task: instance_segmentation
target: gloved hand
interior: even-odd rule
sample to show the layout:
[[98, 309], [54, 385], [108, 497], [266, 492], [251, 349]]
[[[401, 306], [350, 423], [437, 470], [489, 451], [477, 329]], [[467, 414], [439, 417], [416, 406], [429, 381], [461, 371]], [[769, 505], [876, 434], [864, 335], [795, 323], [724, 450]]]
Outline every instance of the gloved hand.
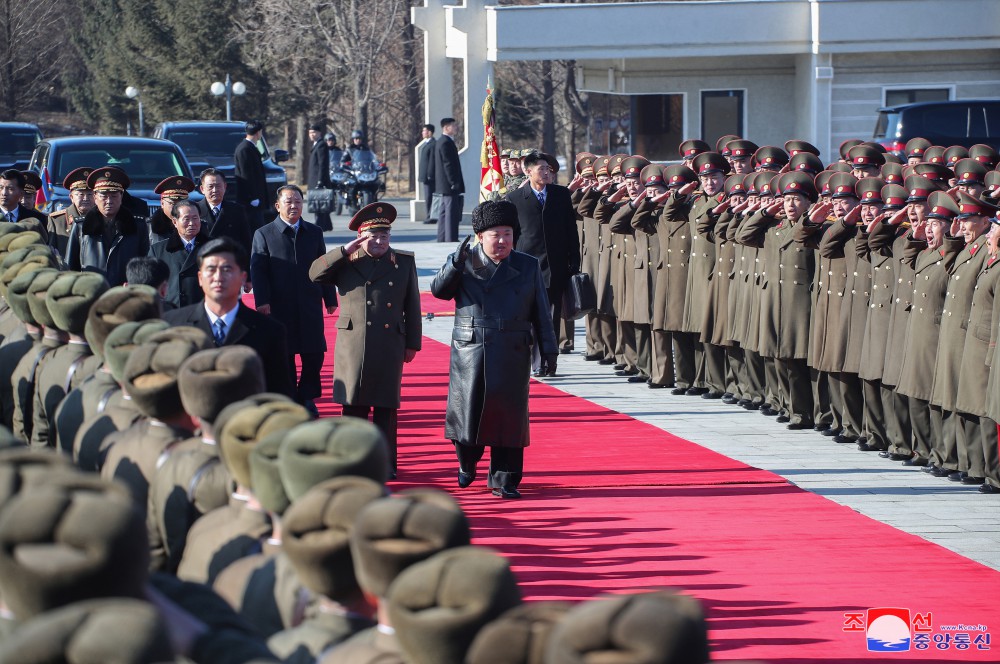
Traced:
[[557, 362], [558, 354], [545, 354], [542, 358], [540, 369], [540, 373], [544, 376], [556, 376]]
[[455, 255], [453, 262], [454, 267], [459, 267], [464, 264], [468, 256], [469, 250], [469, 246], [473, 238], [472, 233], [464, 239]]

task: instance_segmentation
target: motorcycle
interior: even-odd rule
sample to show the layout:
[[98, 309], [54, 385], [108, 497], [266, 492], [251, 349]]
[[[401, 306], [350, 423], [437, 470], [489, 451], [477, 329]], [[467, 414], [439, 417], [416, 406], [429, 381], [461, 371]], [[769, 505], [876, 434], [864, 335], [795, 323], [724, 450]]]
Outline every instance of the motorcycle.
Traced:
[[337, 184], [339, 191], [337, 198], [337, 213], [340, 214], [342, 208], [345, 207], [352, 216], [361, 208], [379, 199], [379, 195], [385, 193], [385, 183], [383, 177], [388, 171], [387, 166], [378, 160], [375, 154], [369, 150], [352, 150], [350, 159], [344, 162], [344, 168], [338, 174]]

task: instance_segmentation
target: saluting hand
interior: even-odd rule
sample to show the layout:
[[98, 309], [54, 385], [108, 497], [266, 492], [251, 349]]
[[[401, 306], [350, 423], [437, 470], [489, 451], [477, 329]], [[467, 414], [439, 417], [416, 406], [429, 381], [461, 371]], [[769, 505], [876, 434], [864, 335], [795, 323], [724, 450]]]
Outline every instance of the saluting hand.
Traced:
[[952, 222], [949, 232], [951, 237], [958, 237], [961, 231], [961, 221], [956, 218]]
[[655, 196], [650, 199], [653, 203], [658, 205], [665, 202], [670, 196], [672, 192], [668, 189], [662, 193]]
[[699, 183], [697, 181], [688, 183], [677, 189], [677, 196], [686, 196], [692, 193], [698, 189]]
[[783, 201], [778, 201], [773, 203], [764, 210], [766, 214], [772, 217], [776, 217], [783, 216]]
[[866, 232], [870, 234], [885, 218], [885, 213], [880, 213], [869, 223], [867, 227]]
[[639, 191], [639, 192], [632, 200], [633, 207], [637, 207], [647, 196], [646, 188], [644, 188]]
[[908, 217], [908, 212], [910, 205], [908, 204], [901, 209], [897, 211], [888, 219], [887, 223], [891, 225], [898, 225], [905, 221]]
[[607, 198], [609, 202], [618, 202], [625, 198], [628, 192], [626, 187], [622, 186]]
[[861, 206], [857, 204], [844, 218], [844, 223], [847, 225], [853, 226], [857, 224], [861, 217]]
[[832, 204], [828, 203], [821, 203], [813, 207], [809, 214], [809, 222], [812, 224], [821, 224], [826, 220], [832, 210]]
[[363, 235], [359, 235], [347, 244], [343, 246], [343, 251], [345, 256], [350, 256], [362, 246], [367, 238]]
[[724, 212], [729, 209], [731, 204], [729, 200], [725, 200], [715, 207], [714, 207], [712, 211], [713, 215], [720, 215]]
[[610, 188], [613, 183], [612, 179], [606, 179], [603, 183], [599, 183], [595, 186], [599, 192], [606, 192]]
[[570, 182], [567, 187], [570, 191], [574, 191], [583, 187], [585, 183], [581, 175], [576, 175]]
[[913, 239], [918, 240], [926, 240], [925, 225], [926, 221], [918, 221], [912, 225], [912, 235]]

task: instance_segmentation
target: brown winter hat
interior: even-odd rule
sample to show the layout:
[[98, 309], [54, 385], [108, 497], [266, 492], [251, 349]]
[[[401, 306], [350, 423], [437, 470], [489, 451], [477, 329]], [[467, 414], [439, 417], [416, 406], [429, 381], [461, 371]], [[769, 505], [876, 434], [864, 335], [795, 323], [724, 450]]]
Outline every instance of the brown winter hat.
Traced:
[[390, 587], [388, 595], [388, 611], [398, 639], [411, 664], [462, 664], [469, 648], [481, 628], [521, 602], [520, 591], [506, 559], [489, 548], [469, 546], [444, 551], [403, 571]]
[[25, 620], [42, 612], [81, 600], [102, 597], [141, 597], [149, 560], [147, 535], [143, 516], [134, 506], [131, 496], [123, 486], [81, 473], [60, 474], [26, 490], [11, 499], [0, 514], [0, 585], [4, 590], [4, 599], [19, 620]]
[[34, 273], [35, 277], [28, 287], [26, 299], [32, 316], [36, 323], [51, 328], [56, 327], [46, 303], [46, 295], [48, 290], [62, 274], [57, 270], [42, 270]]
[[286, 434], [279, 456], [279, 465], [282, 481], [288, 497], [294, 501], [320, 482], [332, 478], [347, 475], [352, 475], [370, 478], [381, 484], [385, 483], [388, 470], [388, 456], [386, 443], [380, 430], [368, 421], [348, 417], [344, 418], [327, 418], [298, 425]]
[[161, 318], [161, 301], [156, 289], [143, 285], [115, 286], [103, 294], [92, 306], [88, 316], [85, 333], [88, 342], [94, 354], [103, 357], [105, 340], [113, 329], [122, 323]]
[[169, 324], [160, 319], [150, 319], [141, 321], [127, 322], [114, 328], [103, 343], [105, 362], [116, 382], [121, 384], [124, 378], [126, 362], [137, 347], [156, 334], [169, 328]]
[[362, 508], [385, 495], [385, 487], [369, 478], [344, 476], [322, 482], [294, 501], [282, 517], [282, 547], [303, 585], [311, 591], [334, 600], [347, 599], [358, 592], [350, 544], [351, 531], [357, 515]]
[[15, 446], [0, 450], [0, 511], [7, 504], [9, 500], [26, 488], [40, 481], [44, 482], [51, 475], [59, 471], [73, 472], [73, 468], [68, 458], [48, 448], [35, 450]]
[[282, 444], [288, 431], [276, 431], [260, 439], [249, 453], [250, 483], [254, 494], [260, 504], [267, 510], [273, 513], [281, 515], [286, 511], [291, 502], [285, 491], [280, 472], [279, 457]]
[[[178, 386], [178, 375], [182, 364], [189, 358], [207, 346], [209, 337], [202, 331], [192, 327], [174, 327], [157, 332], [130, 353], [125, 365], [121, 383], [125, 392], [132, 400], [138, 410], [148, 417], [162, 419], [178, 415], [184, 411]], [[198, 332], [200, 336], [191, 333]]]
[[36, 664], [103, 664], [109, 662], [120, 664], [147, 664], [151, 662], [174, 662], [174, 655], [165, 623], [156, 608], [147, 602], [133, 599], [102, 599], [75, 603], [40, 615], [19, 626], [0, 648], [0, 661]]
[[[260, 439], [275, 431], [286, 431], [297, 425], [311, 420], [311, 414], [302, 406], [290, 401], [275, 401], [255, 405], [247, 401], [240, 401], [227, 407], [222, 413], [227, 415], [223, 426], [217, 426], [214, 432], [219, 445], [222, 460], [238, 484], [244, 487], [253, 488], [249, 458], [250, 454]], [[230, 411], [238, 405], [240, 410], [231, 415], [225, 411]]]
[[33, 230], [24, 229], [20, 232], [8, 233], [0, 237], [0, 258], [2, 258], [8, 253], [30, 245], [45, 245], [45, 241], [39, 233]]
[[58, 276], [58, 270], [50, 268], [46, 268], [39, 270], [25, 272], [10, 282], [6, 297], [7, 301], [16, 317], [24, 323], [37, 324], [28, 304], [28, 291], [36, 277], [51, 272], [54, 276]]
[[553, 664], [581, 664], [585, 662], [628, 662], [636, 664], [656, 664], [663, 662], [682, 664], [702, 664], [709, 661], [709, 652], [704, 614], [698, 601], [686, 596], [662, 591], [649, 593], [617, 596], [588, 601], [573, 608], [554, 629], [549, 640], [546, 662]]
[[573, 606], [570, 602], [543, 601], [524, 604], [511, 609], [481, 629], [470, 647], [466, 660], [466, 664], [546, 664], [545, 654], [550, 634], [555, 625]]
[[0, 263], [0, 295], [6, 297], [10, 283], [19, 275], [26, 272], [32, 272], [44, 268], [51, 268], [58, 269], [58, 262], [49, 248], [40, 246], [30, 246], [7, 255], [7, 259]]
[[225, 407], [232, 403], [264, 391], [263, 365], [257, 351], [247, 346], [236, 345], [207, 349], [193, 355], [181, 368], [178, 378], [182, 403], [188, 413], [210, 423], [214, 421]]
[[46, 295], [46, 304], [57, 328], [65, 332], [76, 335], [83, 335], [90, 308], [101, 295], [109, 289], [108, 283], [101, 274], [94, 272], [64, 272], [49, 288]]
[[364, 508], [358, 516], [351, 539], [358, 581], [365, 591], [378, 597], [385, 597], [391, 583], [404, 569], [443, 550], [469, 545], [471, 538], [469, 525], [465, 515], [456, 501], [446, 492], [430, 489], [413, 489], [375, 501]]

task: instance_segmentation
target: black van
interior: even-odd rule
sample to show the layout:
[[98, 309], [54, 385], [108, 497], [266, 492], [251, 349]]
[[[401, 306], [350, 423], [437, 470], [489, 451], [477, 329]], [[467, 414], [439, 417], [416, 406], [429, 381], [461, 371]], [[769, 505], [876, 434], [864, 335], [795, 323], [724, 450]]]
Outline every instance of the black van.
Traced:
[[968, 147], [977, 144], [987, 144], [1000, 151], [1000, 100], [957, 100], [957, 101], [923, 102], [880, 108], [873, 139], [905, 160], [903, 153], [906, 142], [915, 137], [923, 137], [935, 144], [946, 147], [957, 145]]

